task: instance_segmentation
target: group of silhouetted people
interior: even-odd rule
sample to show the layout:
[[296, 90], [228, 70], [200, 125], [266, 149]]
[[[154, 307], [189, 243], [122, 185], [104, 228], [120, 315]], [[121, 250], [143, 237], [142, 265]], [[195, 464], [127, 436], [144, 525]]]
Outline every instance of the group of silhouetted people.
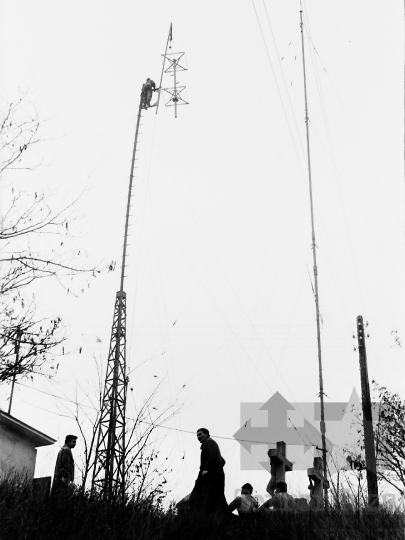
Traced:
[[253, 490], [252, 485], [248, 483], [244, 484], [241, 489], [241, 495], [237, 497], [228, 505], [228, 509], [233, 512], [235, 509], [240, 516], [257, 512], [268, 511], [272, 509], [277, 510], [291, 510], [295, 508], [294, 498], [287, 493], [287, 484], [282, 481], [276, 482], [276, 488], [271, 498], [260, 506], [256, 498], [252, 496]]
[[[201, 445], [200, 469], [193, 489], [190, 494], [181, 500], [176, 506], [179, 512], [191, 510], [206, 512], [217, 512], [230, 515], [230, 513], [236, 510], [240, 516], [246, 515], [258, 512], [277, 510], [292, 510], [295, 506], [295, 502], [292, 496], [287, 493], [287, 483], [280, 481], [275, 483], [271, 480], [266, 489], [272, 497], [260, 506], [253, 494], [253, 486], [249, 483], [244, 484], [241, 489], [241, 495], [237, 497], [228, 505], [225, 498], [225, 478], [224, 469], [225, 461], [222, 456], [218, 445], [210, 436], [208, 429], [200, 428], [197, 432], [197, 438]], [[67, 494], [73, 485], [74, 477], [74, 463], [72, 450], [76, 445], [77, 436], [68, 435], [63, 446], [57, 456], [52, 490], [54, 494]]]
[[205, 428], [200, 428], [197, 432], [197, 437], [201, 445], [201, 457], [199, 473], [192, 492], [176, 504], [179, 512], [190, 510], [227, 513], [237, 510], [239, 516], [251, 514], [257, 512], [280, 510], [292, 510], [295, 506], [294, 498], [287, 493], [287, 483], [280, 481], [275, 483], [275, 487], [269, 483], [268, 490], [271, 498], [260, 506], [257, 500], [253, 496], [253, 486], [249, 483], [244, 484], [241, 489], [241, 495], [237, 497], [228, 505], [224, 496], [225, 484], [225, 477], [223, 468], [225, 463], [217, 443], [210, 436], [209, 431]]

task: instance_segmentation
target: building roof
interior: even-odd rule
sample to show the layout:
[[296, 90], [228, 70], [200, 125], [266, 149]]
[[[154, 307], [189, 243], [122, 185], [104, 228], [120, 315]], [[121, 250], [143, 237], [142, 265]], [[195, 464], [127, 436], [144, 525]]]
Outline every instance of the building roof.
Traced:
[[19, 433], [26, 438], [32, 441], [35, 447], [40, 447], [54, 444], [56, 440], [49, 436], [41, 432], [19, 420], [9, 414], [5, 412], [0, 410], [0, 425], [5, 426]]

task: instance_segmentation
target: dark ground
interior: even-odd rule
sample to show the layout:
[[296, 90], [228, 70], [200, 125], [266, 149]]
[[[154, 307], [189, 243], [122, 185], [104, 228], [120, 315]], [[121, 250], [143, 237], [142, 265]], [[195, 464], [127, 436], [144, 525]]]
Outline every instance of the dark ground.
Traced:
[[328, 515], [323, 512], [276, 512], [252, 515], [245, 518], [222, 519], [214, 515], [186, 514], [178, 516], [171, 511], [164, 511], [147, 504], [135, 505], [131, 503], [110, 505], [87, 494], [75, 493], [61, 499], [39, 496], [26, 486], [17, 486], [6, 483], [0, 485], [0, 540], [162, 540], [217, 540], [221, 539], [246, 540], [324, 540], [361, 540], [405, 540], [405, 514], [382, 509], [372, 512], [342, 512], [332, 509]]

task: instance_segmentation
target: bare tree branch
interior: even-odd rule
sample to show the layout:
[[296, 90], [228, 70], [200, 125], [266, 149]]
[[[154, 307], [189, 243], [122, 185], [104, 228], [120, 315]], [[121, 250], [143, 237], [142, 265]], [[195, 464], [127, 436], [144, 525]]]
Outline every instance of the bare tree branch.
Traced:
[[[77, 199], [54, 211], [49, 204], [49, 196], [26, 188], [22, 191], [18, 190], [15, 170], [36, 168], [39, 164], [37, 155], [32, 152], [33, 147], [43, 141], [42, 126], [34, 107], [27, 101], [27, 96], [23, 95], [13, 103], [0, 103], [0, 177], [2, 184], [0, 226], [0, 382], [19, 376], [31, 376], [46, 373], [50, 376], [55, 369], [51, 364], [55, 351], [65, 338], [61, 331], [62, 323], [60, 317], [35, 320], [35, 303], [24, 299], [35, 281], [47, 278], [55, 279], [68, 293], [76, 294], [80, 284], [73, 281], [73, 291], [71, 281], [76, 276], [96, 277], [100, 272], [97, 267], [84, 265], [79, 251], [65, 246], [71, 236], [69, 225], [74, 218], [74, 210]], [[2, 187], [11, 178], [11, 187]], [[18, 341], [19, 355], [18, 360], [16, 353]], [[17, 341], [16, 334], [22, 335]], [[115, 268], [110, 263], [109, 270]]]

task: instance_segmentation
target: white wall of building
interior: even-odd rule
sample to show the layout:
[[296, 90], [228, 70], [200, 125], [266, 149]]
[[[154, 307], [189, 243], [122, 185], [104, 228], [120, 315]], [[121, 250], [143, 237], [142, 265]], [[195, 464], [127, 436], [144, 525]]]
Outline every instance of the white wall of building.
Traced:
[[33, 441], [13, 429], [9, 426], [0, 424], [0, 474], [3, 478], [11, 474], [23, 475], [33, 479], [34, 474], [37, 451], [34, 445]]

